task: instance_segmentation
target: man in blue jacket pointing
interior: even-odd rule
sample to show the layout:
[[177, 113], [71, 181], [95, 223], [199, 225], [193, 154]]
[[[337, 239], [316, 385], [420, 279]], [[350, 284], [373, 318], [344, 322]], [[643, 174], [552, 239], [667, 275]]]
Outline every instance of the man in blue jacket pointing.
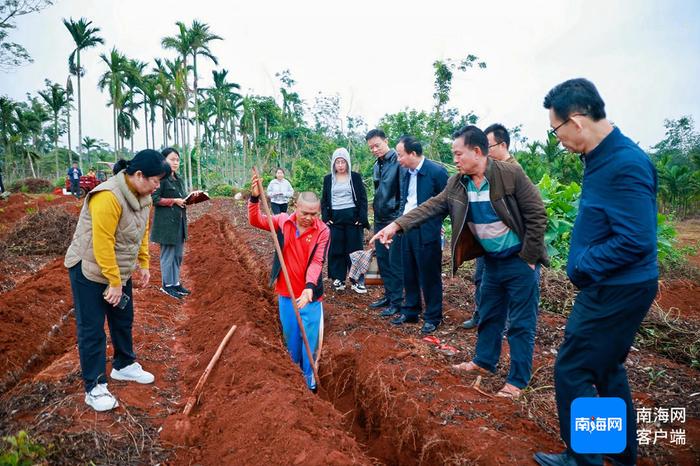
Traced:
[[620, 453], [607, 455], [617, 464], [634, 465], [637, 456], [636, 418], [625, 369], [623, 365], [638, 329], [657, 293], [658, 273], [656, 240], [657, 210], [656, 200], [657, 178], [655, 168], [645, 153], [607, 120], [603, 101], [594, 85], [586, 79], [572, 79], [557, 85], [545, 97], [544, 106], [549, 112], [551, 131], [569, 151], [580, 154], [584, 164], [583, 185], [578, 214], [573, 229], [567, 267], [568, 278], [580, 289], [566, 325], [564, 340], [559, 351], [554, 370], [556, 396], [561, 436], [568, 448], [563, 454], [535, 453], [535, 460], [541, 465], [603, 465], [602, 454], [580, 454], [573, 451], [571, 445], [571, 404], [578, 397], [618, 397], [625, 401], [627, 413], [626, 448]]

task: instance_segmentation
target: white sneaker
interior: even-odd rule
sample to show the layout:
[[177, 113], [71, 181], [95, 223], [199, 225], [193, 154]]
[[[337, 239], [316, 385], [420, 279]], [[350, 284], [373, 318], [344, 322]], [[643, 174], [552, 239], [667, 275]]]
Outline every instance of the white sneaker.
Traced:
[[340, 291], [345, 290], [345, 284], [338, 279], [335, 279], [332, 284], [333, 287], [335, 291]]
[[358, 283], [353, 283], [351, 287], [351, 289], [357, 293], [362, 294], [368, 293], [366, 288], [365, 285]]
[[119, 370], [113, 368], [111, 372], [110, 377], [116, 380], [127, 381], [134, 381], [143, 384], [149, 384], [154, 382], [154, 375], [142, 369], [142, 366], [137, 362], [135, 362]]
[[106, 411], [116, 408], [118, 405], [117, 399], [108, 391], [106, 382], [102, 384], [97, 384], [90, 392], [86, 392], [85, 399], [85, 403], [94, 409], [94, 410], [99, 412]]

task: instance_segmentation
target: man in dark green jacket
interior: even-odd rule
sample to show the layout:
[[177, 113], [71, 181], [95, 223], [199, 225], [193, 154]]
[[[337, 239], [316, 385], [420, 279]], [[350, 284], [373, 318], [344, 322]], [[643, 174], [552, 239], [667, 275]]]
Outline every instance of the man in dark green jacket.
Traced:
[[508, 336], [511, 358], [511, 366], [506, 384], [497, 395], [507, 397], [517, 397], [530, 380], [539, 294], [539, 264], [549, 264], [544, 239], [547, 221], [546, 212], [540, 194], [519, 165], [488, 159], [488, 141], [486, 135], [476, 126], [466, 126], [455, 133], [452, 147], [455, 164], [459, 173], [450, 178], [445, 189], [439, 194], [398, 219], [376, 234], [374, 238], [387, 245], [399, 230], [408, 231], [433, 217], [449, 214], [453, 225], [452, 248], [452, 271], [453, 275], [463, 261], [483, 256], [485, 265], [476, 354], [473, 360], [453, 367], [463, 372], [495, 372], [500, 355], [502, 335], [508, 311], [511, 321]]
[[161, 180], [160, 186], [152, 196], [155, 211], [151, 233], [151, 241], [155, 242], [160, 244], [160, 259], [162, 279], [161, 291], [175, 298], [179, 299], [191, 293], [180, 283], [180, 269], [184, 254], [184, 243], [187, 238], [187, 223], [185, 199], [187, 192], [183, 179], [176, 174], [179, 167], [179, 154], [173, 148], [166, 148], [162, 153], [171, 167], [172, 171], [171, 175]]

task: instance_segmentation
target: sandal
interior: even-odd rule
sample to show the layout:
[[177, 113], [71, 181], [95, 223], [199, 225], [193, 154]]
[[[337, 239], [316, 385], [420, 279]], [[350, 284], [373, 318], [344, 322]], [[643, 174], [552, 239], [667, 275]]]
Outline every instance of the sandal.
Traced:
[[455, 365], [451, 365], [452, 369], [460, 373], [475, 373], [487, 375], [491, 373], [487, 371], [487, 370], [479, 366], [472, 361], [465, 362]]
[[509, 398], [514, 400], [519, 398], [522, 393], [522, 389], [520, 389], [511, 384], [506, 383], [502, 389], [495, 395], [498, 397]]

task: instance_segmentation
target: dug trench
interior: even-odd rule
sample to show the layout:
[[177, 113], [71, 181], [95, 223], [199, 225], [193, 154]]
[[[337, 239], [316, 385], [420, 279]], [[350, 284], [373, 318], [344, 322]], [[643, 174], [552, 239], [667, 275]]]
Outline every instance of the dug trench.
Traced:
[[385, 325], [370, 314], [328, 303], [325, 307], [325, 338], [319, 371], [322, 389], [317, 397], [306, 389], [299, 369], [292, 364], [282, 342], [275, 299], [267, 284], [271, 248], [265, 247], [266, 235], [239, 224], [241, 216], [206, 216], [196, 224], [189, 242], [188, 266], [195, 293], [187, 305], [189, 318], [185, 326], [186, 340], [181, 362], [183, 386], [193, 387], [220, 340], [232, 324], [239, 326], [210, 378], [186, 430], [176, 428], [181, 415], [169, 417], [160, 438], [178, 446], [175, 463], [214, 464], [290, 463], [297, 464], [528, 464], [536, 448], [559, 449], [558, 442], [521, 413], [512, 402], [485, 395], [470, 386], [470, 382], [449, 371], [447, 360], [437, 360], [419, 338], [386, 331]]

